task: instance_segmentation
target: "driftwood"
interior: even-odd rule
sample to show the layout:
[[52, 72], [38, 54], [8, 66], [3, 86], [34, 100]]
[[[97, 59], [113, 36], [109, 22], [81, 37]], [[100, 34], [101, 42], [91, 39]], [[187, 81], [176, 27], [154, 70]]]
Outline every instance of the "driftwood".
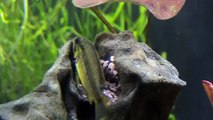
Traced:
[[[164, 59], [145, 44], [136, 42], [134, 37], [132, 33], [128, 32], [124, 32], [117, 35], [115, 34], [109, 34], [107, 33], [97, 36], [96, 41], [96, 47], [100, 55], [104, 56], [108, 54], [114, 54], [115, 58], [116, 65], [119, 72], [120, 80], [120, 84], [122, 92], [120, 93], [118, 104], [124, 102], [121, 106], [116, 106], [116, 112], [112, 112], [111, 118], [116, 118], [113, 120], [119, 120], [123, 119], [128, 120], [167, 120], [170, 112], [175, 101], [176, 97], [179, 92], [181, 87], [185, 86], [186, 84], [185, 82], [178, 78], [179, 74], [175, 67], [170, 63]], [[132, 96], [130, 95], [135, 94]]]
[[[95, 46], [100, 56], [100, 58], [105, 59], [112, 55], [115, 57], [115, 62], [116, 68], [119, 74], [119, 83], [120, 89], [119, 93], [116, 93], [118, 99], [110, 104], [109, 115], [111, 120], [166, 120], [171, 110], [177, 96], [181, 88], [187, 84], [185, 82], [178, 78], [178, 73], [175, 67], [166, 60], [165, 60], [145, 44], [136, 42], [132, 33], [125, 31], [124, 32], [117, 34], [104, 33], [97, 36]], [[72, 79], [74, 74], [73, 73], [70, 57], [72, 56], [70, 48], [71, 41], [68, 41], [61, 49], [58, 58], [52, 67], [47, 71], [41, 84], [36, 87], [31, 93], [17, 100], [0, 105], [0, 120], [23, 120], [27, 119], [34, 120], [65, 120], [69, 119], [74, 120], [94, 120], [95, 115], [94, 110], [94, 105], [90, 105], [81, 86]]]

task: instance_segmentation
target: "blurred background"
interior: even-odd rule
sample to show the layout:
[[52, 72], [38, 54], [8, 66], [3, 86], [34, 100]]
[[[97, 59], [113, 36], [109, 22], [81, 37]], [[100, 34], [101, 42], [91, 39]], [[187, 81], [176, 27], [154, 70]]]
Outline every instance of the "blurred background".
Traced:
[[[89, 9], [80, 9], [76, 8], [72, 5], [71, 0], [56, 0], [52, 1], [44, 0], [0, 0], [0, 104], [19, 98], [28, 93], [41, 82], [44, 74], [51, 66], [57, 57], [58, 51], [63, 44], [70, 39], [76, 36], [82, 36], [93, 41], [96, 35], [101, 32], [110, 32], [103, 24]], [[128, 30], [132, 31], [139, 42], [144, 42], [148, 44], [158, 53], [169, 60], [178, 70], [180, 74], [180, 78], [187, 81], [187, 86], [183, 88], [178, 98], [173, 112], [177, 120], [213, 120], [213, 110], [203, 89], [201, 82], [202, 79], [213, 80], [213, 42], [212, 38], [213, 32], [213, 15], [211, 11], [213, 11], [213, 1], [209, 0], [187, 0], [185, 5], [179, 14], [175, 17], [169, 20], [163, 21], [158, 20], [148, 13], [146, 9], [129, 3], [110, 3], [101, 6], [101, 12], [118, 31]]]
[[165, 21], [160, 21], [151, 16], [150, 21], [149, 39], [151, 42], [152, 47], [156, 52], [161, 53], [162, 51], [166, 51], [168, 55], [167, 59], [178, 69], [181, 79], [187, 81], [187, 86], [183, 89], [178, 97], [176, 106], [175, 107], [175, 113], [177, 120], [213, 120], [213, 108], [210, 104], [208, 98], [204, 92], [201, 80], [205, 79], [213, 81], [213, 18], [213, 0], [187, 0], [183, 8], [179, 14], [175, 17], [169, 20]]

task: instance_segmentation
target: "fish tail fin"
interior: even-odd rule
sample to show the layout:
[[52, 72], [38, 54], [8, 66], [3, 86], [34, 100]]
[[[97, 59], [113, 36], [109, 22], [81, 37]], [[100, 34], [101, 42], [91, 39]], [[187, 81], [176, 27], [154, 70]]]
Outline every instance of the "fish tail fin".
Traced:
[[108, 119], [109, 115], [107, 114], [109, 114], [107, 109], [105, 105], [101, 102], [100, 104], [95, 105], [95, 112], [96, 120], [109, 120], [109, 117]]

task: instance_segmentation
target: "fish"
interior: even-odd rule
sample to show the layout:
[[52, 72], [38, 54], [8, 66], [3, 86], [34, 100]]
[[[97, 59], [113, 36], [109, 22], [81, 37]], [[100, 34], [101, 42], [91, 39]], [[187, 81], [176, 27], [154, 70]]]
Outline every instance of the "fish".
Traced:
[[209, 99], [212, 106], [213, 108], [213, 83], [207, 80], [202, 80], [202, 84], [207, 95]]
[[89, 8], [103, 4], [109, 2], [117, 1], [118, 2], [128, 2], [141, 6], [145, 6], [155, 17], [159, 19], [164, 20], [174, 17], [181, 9], [185, 3], [185, 0], [72, 0], [74, 6], [81, 8]]
[[76, 61], [76, 68], [77, 72], [80, 82], [85, 90], [88, 100], [92, 105], [93, 101], [95, 104], [96, 116], [96, 120], [108, 120], [108, 115], [107, 106], [108, 106], [107, 102], [107, 98], [103, 95], [101, 91], [101, 87], [104, 86], [106, 80], [105, 79], [103, 71], [99, 59], [100, 61], [99, 56], [93, 44], [89, 41], [78, 37], [73, 40], [74, 57]]

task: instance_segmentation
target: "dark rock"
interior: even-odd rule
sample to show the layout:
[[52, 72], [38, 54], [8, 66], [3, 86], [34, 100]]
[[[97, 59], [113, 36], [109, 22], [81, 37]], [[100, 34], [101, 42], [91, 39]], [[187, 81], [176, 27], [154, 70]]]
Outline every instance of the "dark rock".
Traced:
[[[109, 118], [112, 120], [167, 120], [169, 114], [175, 101], [176, 97], [180, 91], [181, 87], [186, 86], [185, 82], [178, 78], [178, 73], [176, 69], [172, 64], [165, 60], [145, 44], [136, 42], [136, 41], [132, 33], [126, 31], [119, 34], [114, 34], [104, 33], [97, 36], [95, 44], [97, 50], [102, 60], [111, 56], [115, 56], [115, 63], [119, 78], [118, 84], [120, 90], [116, 93], [117, 97], [117, 101], [113, 102], [109, 102]], [[71, 40], [62, 47], [58, 58], [52, 67], [46, 73], [42, 82], [29, 94], [17, 100], [0, 105], [0, 120], [23, 120], [27, 119], [34, 120], [68, 120], [66, 119], [75, 120], [94, 120], [95, 114], [95, 107], [88, 102], [85, 96], [85, 92], [81, 85], [76, 81], [75, 70], [73, 59], [73, 54], [71, 50]]]
[[165, 60], [144, 43], [138, 43], [131, 32], [125, 31], [123, 33], [117, 34], [104, 33], [97, 36], [95, 45], [98, 52], [101, 58], [106, 58], [112, 55], [116, 58], [115, 59], [116, 69], [118, 70], [120, 82], [119, 83], [121, 87], [121, 92], [118, 96], [118, 101], [110, 106], [112, 107], [111, 111], [115, 111], [109, 116], [114, 120], [166, 120], [171, 110], [177, 96], [181, 88], [187, 84], [177, 77], [179, 76], [178, 72], [174, 66], [166, 60]]

